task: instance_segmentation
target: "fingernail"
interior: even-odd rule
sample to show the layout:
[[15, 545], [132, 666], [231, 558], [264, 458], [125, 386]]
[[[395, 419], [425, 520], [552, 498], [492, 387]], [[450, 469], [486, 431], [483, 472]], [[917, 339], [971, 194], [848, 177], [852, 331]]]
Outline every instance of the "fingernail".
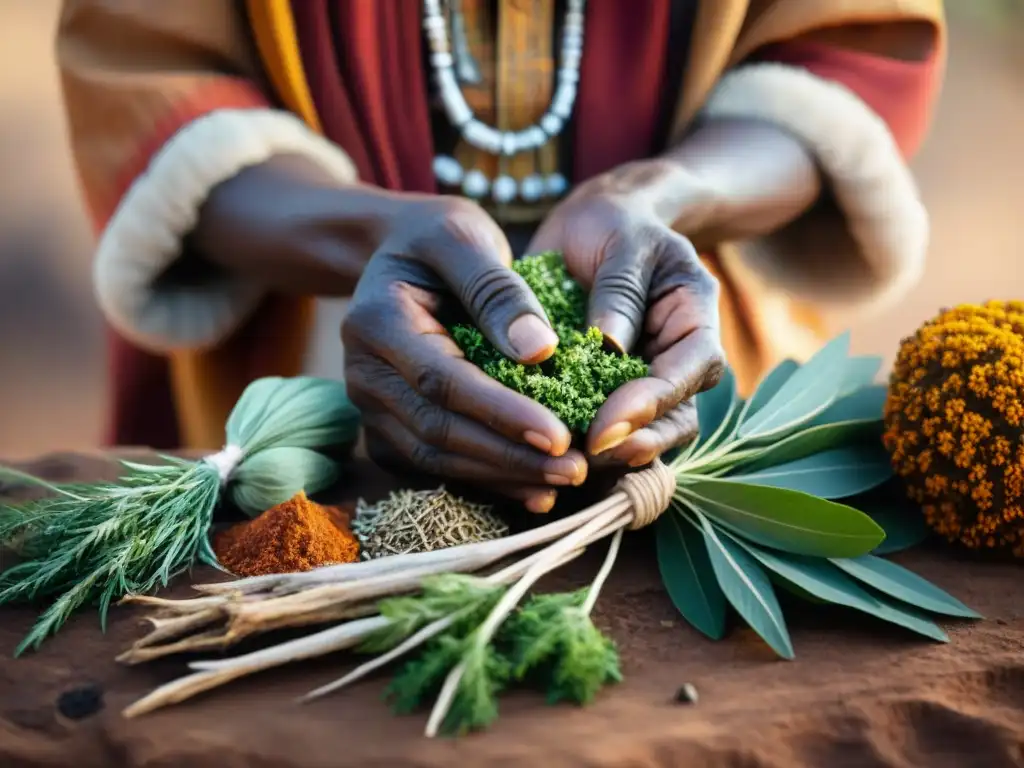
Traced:
[[536, 364], [550, 357], [557, 345], [558, 339], [553, 330], [538, 316], [531, 314], [525, 314], [516, 319], [509, 327], [508, 331], [509, 341], [521, 362], [525, 364]]
[[611, 457], [616, 461], [629, 467], [634, 468], [645, 466], [653, 462], [657, 455], [657, 451], [649, 447], [623, 444], [617, 449], [612, 452]]
[[544, 435], [532, 430], [527, 430], [523, 436], [525, 441], [534, 448], [548, 454], [552, 453], [553, 442]]
[[586, 479], [586, 466], [584, 462], [582, 466], [574, 458], [566, 457], [546, 463], [547, 471], [544, 475], [547, 484], [561, 486], [571, 485], [578, 486]]
[[619, 353], [627, 353], [635, 332], [633, 323], [624, 315], [617, 312], [609, 312], [600, 318], [596, 324], [602, 331], [606, 343]]
[[641, 451], [627, 461], [628, 466], [635, 468], [646, 466], [652, 463], [657, 456], [657, 452], [647, 451]]
[[562, 475], [550, 473], [545, 473], [543, 476], [546, 483], [555, 486], [567, 486], [573, 484], [573, 479], [569, 477]]
[[544, 514], [550, 512], [554, 505], [557, 498], [557, 493], [553, 491], [542, 493], [532, 497], [526, 501], [525, 505], [528, 511], [537, 514]]
[[597, 443], [592, 451], [593, 455], [598, 455], [610, 450], [622, 444], [630, 435], [633, 431], [632, 425], [628, 422], [619, 422], [604, 431]]

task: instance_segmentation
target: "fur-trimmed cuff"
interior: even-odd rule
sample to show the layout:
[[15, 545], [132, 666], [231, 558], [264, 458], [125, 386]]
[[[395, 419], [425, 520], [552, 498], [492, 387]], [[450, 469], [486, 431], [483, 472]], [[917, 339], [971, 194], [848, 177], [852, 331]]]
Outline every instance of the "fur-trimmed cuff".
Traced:
[[205, 280], [180, 286], [161, 279], [182, 253], [182, 240], [195, 228], [200, 208], [213, 188], [244, 170], [279, 154], [300, 154], [313, 159], [344, 183], [355, 180], [357, 173], [346, 153], [306, 127], [303, 122], [290, 113], [268, 109], [222, 109], [206, 114], [183, 127], [156, 152], [146, 170], [133, 182], [101, 235], [93, 270], [95, 292], [106, 318], [122, 335], [141, 346], [157, 352], [212, 347], [236, 330], [264, 297], [264, 287], [234, 275], [207, 275]]
[[846, 86], [820, 78], [804, 69], [771, 62], [741, 66], [723, 77], [705, 106], [701, 118], [747, 118], [767, 121], [792, 133], [812, 151], [826, 180], [826, 193], [810, 211], [781, 229], [755, 241], [739, 244], [745, 259], [754, 270], [795, 297], [842, 309], [891, 304], [917, 282], [924, 267], [930, 225], [913, 179], [885, 122]]

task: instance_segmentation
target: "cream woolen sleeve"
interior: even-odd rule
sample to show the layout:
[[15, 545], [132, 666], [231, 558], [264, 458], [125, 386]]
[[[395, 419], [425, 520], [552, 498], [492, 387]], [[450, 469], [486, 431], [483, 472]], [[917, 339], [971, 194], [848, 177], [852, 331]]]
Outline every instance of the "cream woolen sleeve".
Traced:
[[310, 130], [292, 113], [269, 109], [225, 109], [213, 111], [185, 125], [164, 144], [129, 188], [101, 234], [94, 264], [94, 285], [100, 305], [110, 323], [127, 338], [145, 348], [158, 352], [211, 347], [230, 335], [258, 305], [266, 289], [242, 276], [212, 272], [201, 274], [199, 279], [178, 283], [167, 277], [168, 270], [182, 255], [183, 240], [195, 227], [200, 209], [212, 189], [244, 169], [282, 153], [307, 155], [343, 182], [355, 181], [356, 171], [346, 153]]
[[709, 98], [699, 118], [743, 118], [763, 120], [782, 127], [802, 141], [814, 155], [826, 182], [826, 194], [814, 207], [792, 223], [756, 240], [737, 244], [744, 260], [753, 270], [794, 297], [841, 310], [883, 306], [898, 300], [921, 277], [928, 243], [929, 221], [914, 181], [887, 124], [853, 90], [799, 67], [770, 62], [742, 65], [724, 76]]

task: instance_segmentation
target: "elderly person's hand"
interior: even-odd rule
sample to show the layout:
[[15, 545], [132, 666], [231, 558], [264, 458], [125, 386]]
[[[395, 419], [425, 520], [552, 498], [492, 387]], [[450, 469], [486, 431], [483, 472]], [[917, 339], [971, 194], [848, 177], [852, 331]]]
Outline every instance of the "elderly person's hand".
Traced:
[[533, 239], [529, 251], [562, 250], [570, 273], [589, 291], [588, 323], [601, 329], [609, 343], [621, 351], [641, 353], [650, 363], [649, 377], [627, 383], [609, 396], [590, 427], [586, 442], [588, 453], [619, 464], [642, 467], [667, 450], [691, 441], [698, 430], [693, 395], [716, 384], [725, 368], [719, 329], [717, 281], [701, 263], [691, 242], [671, 228], [679, 196], [673, 191], [690, 189], [680, 165], [661, 159], [629, 164], [584, 183], [554, 210]]
[[529, 510], [546, 513], [554, 503], [556, 487], [582, 484], [588, 466], [581, 452], [571, 449], [569, 431], [548, 409], [492, 380], [464, 357], [437, 317], [445, 302], [457, 302], [489, 340], [508, 357], [523, 363], [538, 363], [551, 356], [558, 341], [533, 293], [511, 268], [511, 250], [500, 228], [475, 203], [455, 198], [411, 196], [398, 203], [386, 218], [388, 225], [358, 283], [343, 330], [346, 376], [350, 395], [363, 414], [370, 454], [381, 464], [412, 467], [427, 474], [468, 482], [524, 501]]

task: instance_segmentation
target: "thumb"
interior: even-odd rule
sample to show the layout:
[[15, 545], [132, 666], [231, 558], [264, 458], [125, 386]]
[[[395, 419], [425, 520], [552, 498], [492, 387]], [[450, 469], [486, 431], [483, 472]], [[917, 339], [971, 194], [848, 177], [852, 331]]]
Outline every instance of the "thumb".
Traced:
[[606, 252], [595, 273], [589, 297], [587, 317], [588, 326], [595, 326], [601, 330], [607, 342], [621, 352], [627, 352], [632, 349], [643, 329], [652, 271], [651, 259], [644, 259], [640, 249], [630, 242], [618, 242]]
[[499, 228], [488, 220], [481, 220], [476, 212], [458, 211], [449, 222], [447, 232], [453, 235], [444, 242], [433, 241], [424, 256], [429, 265], [458, 299], [484, 336], [505, 356], [524, 364], [537, 364], [549, 358], [557, 347], [558, 339], [536, 297], [525, 282], [510, 266], [510, 249]]

